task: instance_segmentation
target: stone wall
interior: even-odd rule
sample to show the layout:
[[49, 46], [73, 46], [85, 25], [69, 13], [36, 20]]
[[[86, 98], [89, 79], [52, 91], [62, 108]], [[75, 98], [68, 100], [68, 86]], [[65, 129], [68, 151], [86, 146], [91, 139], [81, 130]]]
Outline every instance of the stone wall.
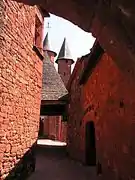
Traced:
[[61, 123], [61, 116], [45, 116], [43, 121], [44, 125], [43, 137], [48, 138], [54, 140], [60, 140]]
[[[0, 17], [0, 179], [5, 179], [7, 176], [7, 180], [11, 175], [12, 179], [21, 179], [20, 172], [24, 172], [27, 167], [26, 160], [31, 159], [24, 157], [28, 157], [29, 151], [31, 155], [30, 149], [36, 141], [38, 134], [39, 123], [40, 105], [40, 97], [42, 78], [42, 62], [36, 54], [32, 49], [34, 40], [35, 32], [35, 12], [39, 13], [36, 7], [31, 7], [8, 0], [0, 1], [0, 13], [3, 13]], [[25, 166], [22, 166], [22, 162], [24, 164], [25, 161]], [[19, 170], [16, 171], [17, 166]]]
[[72, 156], [77, 158], [82, 161], [84, 161], [85, 153], [85, 126], [87, 121], [93, 121], [95, 125], [96, 135], [97, 164], [101, 164], [102, 169], [101, 173], [102, 173], [101, 179], [107, 180], [108, 178], [114, 180], [114, 179], [131, 180], [135, 179], [134, 167], [135, 165], [134, 161], [135, 155], [134, 135], [135, 129], [134, 115], [135, 95], [135, 83], [133, 83], [132, 78], [127, 77], [108, 54], [104, 53], [96, 66], [93, 70], [86, 83], [83, 85], [81, 94], [82, 100], [82, 113], [79, 108], [80, 100], [77, 101], [77, 97], [79, 97], [77, 93], [79, 88], [80, 88], [79, 83], [77, 86], [77, 75], [75, 76], [71, 88], [76, 90], [71, 91], [71, 96], [69, 116], [69, 125], [72, 128], [70, 136], [68, 131], [68, 139], [73, 141], [69, 145], [69, 151]]
[[66, 142], [67, 136], [67, 122], [62, 121], [62, 116], [45, 116], [43, 119], [43, 131], [41, 136], [39, 137], [41, 138], [45, 138], [55, 140], [62, 141]]
[[108, 179], [108, 177], [111, 179], [122, 179], [126, 180], [135, 178], [134, 168], [135, 164], [134, 162], [135, 152], [135, 148], [133, 139], [135, 130], [134, 115], [135, 93], [134, 95], [135, 85], [130, 78], [127, 78], [120, 68], [119, 69], [115, 62], [105, 53], [102, 57], [100, 61], [87, 82], [84, 86], [83, 92], [84, 96], [84, 109], [91, 105], [94, 108], [86, 114], [83, 119], [83, 129], [84, 127], [84, 122], [92, 119], [95, 123], [96, 133], [97, 147], [97, 151], [98, 161], [101, 163], [103, 171], [103, 179]]
[[61, 59], [59, 60], [58, 61], [58, 73], [60, 74], [61, 78], [65, 85], [66, 86], [71, 75], [71, 71], [72, 61], [67, 59]]
[[82, 88], [79, 84], [79, 81], [81, 73], [82, 65], [83, 65], [82, 61], [78, 59], [75, 66], [71, 76], [69, 80], [67, 88], [69, 92], [69, 97], [68, 114], [67, 132], [67, 150], [70, 156], [75, 159], [80, 160], [82, 155], [80, 149], [80, 125], [82, 118]]
[[67, 142], [67, 122], [63, 122], [65, 121], [61, 122], [61, 130], [60, 139], [59, 140], [63, 142]]

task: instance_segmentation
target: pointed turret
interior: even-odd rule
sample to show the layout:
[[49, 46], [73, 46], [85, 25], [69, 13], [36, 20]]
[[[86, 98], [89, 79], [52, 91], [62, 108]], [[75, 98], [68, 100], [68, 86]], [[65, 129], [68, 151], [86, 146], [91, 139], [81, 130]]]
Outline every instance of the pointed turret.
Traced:
[[43, 42], [43, 50], [45, 53], [46, 51], [48, 55], [53, 63], [54, 63], [54, 57], [56, 57], [57, 53], [51, 50], [49, 42], [48, 33], [47, 33]]
[[58, 65], [58, 72], [60, 75], [65, 85], [66, 86], [71, 74], [71, 66], [74, 62], [74, 60], [72, 58], [70, 50], [69, 50], [67, 42], [65, 37], [62, 45], [57, 59], [56, 62]]
[[50, 47], [48, 37], [48, 31], [43, 42], [43, 49], [44, 51], [48, 51], [49, 50], [50, 52]]
[[67, 59], [72, 61], [72, 65], [74, 62], [74, 60], [72, 58], [71, 53], [69, 49], [68, 44], [66, 40], [66, 38], [64, 38], [64, 40], [60, 50], [59, 54], [57, 58], [56, 63], [58, 63], [58, 60], [63, 60]]

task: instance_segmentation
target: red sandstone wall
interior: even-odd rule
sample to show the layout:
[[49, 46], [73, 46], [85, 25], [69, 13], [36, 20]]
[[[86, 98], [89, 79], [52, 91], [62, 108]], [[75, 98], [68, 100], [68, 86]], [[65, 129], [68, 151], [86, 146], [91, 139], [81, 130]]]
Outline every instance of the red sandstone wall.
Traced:
[[58, 72], [60, 75], [65, 85], [66, 86], [70, 77], [71, 73], [71, 65], [72, 61], [70, 60], [66, 61], [65, 59], [62, 59], [58, 61]]
[[62, 121], [61, 120], [61, 116], [56, 116], [56, 121], [57, 119], [56, 124], [56, 130], [57, 134], [56, 139], [60, 141], [60, 137], [61, 129], [61, 125]]
[[[83, 87], [82, 91], [83, 113], [80, 111], [79, 107], [80, 101], [76, 99], [80, 96], [77, 93], [79, 88], [81, 88], [77, 84], [77, 74], [74, 78], [73, 82], [71, 86], [71, 98], [69, 114], [69, 122], [68, 126], [72, 129], [68, 133], [68, 140], [71, 141], [68, 147], [70, 152], [71, 156], [76, 157], [83, 161], [84, 160], [85, 134], [85, 125], [87, 121], [93, 120], [95, 124], [96, 136], [97, 162], [98, 160], [102, 166], [102, 179], [105, 180], [111, 179], [112, 180], [117, 179], [128, 180], [135, 179], [135, 174], [134, 170], [135, 164], [134, 160], [135, 158], [134, 131], [135, 132], [134, 114], [135, 96], [135, 85], [130, 79], [126, 77], [123, 73], [117, 66], [113, 60], [105, 53], [99, 62], [86, 83]], [[93, 108], [83, 115], [86, 110], [90, 106]], [[82, 125], [79, 123], [82, 119]]]
[[44, 134], [47, 138], [56, 140], [60, 140], [61, 126], [61, 116], [45, 116], [44, 121]]
[[49, 132], [49, 120], [48, 116], [45, 116], [44, 119], [43, 124], [44, 122], [44, 130], [43, 135], [47, 138], [48, 138]]
[[78, 59], [69, 81], [68, 86], [70, 102], [68, 108], [68, 115], [69, 113], [67, 128], [67, 148], [69, 153], [72, 158], [78, 159], [82, 159], [82, 154], [80, 148], [81, 147], [80, 140], [80, 127], [82, 119], [82, 88], [83, 87], [79, 86], [79, 78], [81, 74], [82, 65], [82, 61]]
[[45, 116], [44, 119], [44, 135], [45, 137], [50, 139], [57, 140], [65, 142], [67, 141], [67, 122], [64, 122], [62, 121], [62, 117], [60, 116]]
[[60, 139], [59, 140], [63, 142], [67, 142], [67, 122], [62, 122], [61, 125], [61, 133], [60, 131], [61, 135], [60, 133]]
[[[5, 9], [3, 10], [4, 18], [1, 14], [0, 19], [0, 179], [4, 179], [9, 173], [16, 165], [27, 151], [35, 142], [37, 138], [38, 134], [39, 121], [40, 105], [40, 95], [42, 79], [42, 63], [33, 50], [32, 51], [34, 33], [35, 21], [35, 7], [30, 7], [22, 4], [18, 4], [9, 0], [5, 0], [0, 2], [0, 8]], [[2, 12], [0, 9], [0, 14]]]
[[56, 130], [56, 118], [52, 116], [51, 118], [51, 116], [47, 118], [49, 118], [49, 138], [51, 139], [55, 139], [56, 137], [56, 133], [57, 135]]
[[83, 124], [88, 120], [94, 120], [96, 128], [97, 150], [98, 158], [103, 167], [103, 179], [112, 179], [120, 179], [120, 178], [125, 180], [130, 179], [135, 179], [134, 167], [135, 165], [134, 161], [135, 153], [134, 136], [135, 126], [134, 119], [135, 89], [135, 84], [132, 84], [131, 82], [123, 73], [117, 66], [113, 60], [106, 54], [104, 54], [101, 59], [91, 76], [87, 82], [84, 87], [84, 108], [86, 109], [89, 105], [93, 105], [93, 110], [86, 114], [83, 120]]

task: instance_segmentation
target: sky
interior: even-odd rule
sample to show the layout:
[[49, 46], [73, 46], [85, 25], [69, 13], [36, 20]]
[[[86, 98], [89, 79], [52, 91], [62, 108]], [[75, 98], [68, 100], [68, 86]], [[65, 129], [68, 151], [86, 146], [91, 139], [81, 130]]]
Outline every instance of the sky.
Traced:
[[[49, 18], [45, 18], [44, 29], [44, 38], [46, 34], [48, 31], [49, 42], [52, 49], [50, 49], [54, 51], [58, 54], [59, 52], [65, 36], [72, 56], [75, 61], [76, 61], [77, 58], [82, 56], [90, 52], [90, 48], [92, 47], [95, 40], [96, 39], [92, 37], [91, 33], [88, 33], [84, 31], [77, 26], [70, 22], [60, 17], [50, 14], [50, 16]], [[48, 24], [49, 22], [49, 27], [51, 28], [48, 28]]]

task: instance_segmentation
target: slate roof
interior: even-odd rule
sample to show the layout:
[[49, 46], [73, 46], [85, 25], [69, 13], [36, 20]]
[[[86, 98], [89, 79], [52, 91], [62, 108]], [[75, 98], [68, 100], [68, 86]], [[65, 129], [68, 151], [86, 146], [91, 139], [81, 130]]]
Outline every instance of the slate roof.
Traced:
[[50, 61], [49, 57], [46, 52], [45, 55], [45, 57], [43, 61], [43, 71], [42, 88], [42, 100], [56, 100], [63, 99], [61, 98], [65, 96], [69, 93], [68, 92], [60, 76], [56, 70], [53, 63]]
[[64, 38], [64, 40], [60, 50], [59, 54], [56, 61], [57, 64], [59, 59], [60, 60], [68, 59], [72, 60], [72, 63], [74, 63], [73, 59], [71, 55], [71, 53], [69, 49], [68, 44], [66, 40], [66, 38]]

